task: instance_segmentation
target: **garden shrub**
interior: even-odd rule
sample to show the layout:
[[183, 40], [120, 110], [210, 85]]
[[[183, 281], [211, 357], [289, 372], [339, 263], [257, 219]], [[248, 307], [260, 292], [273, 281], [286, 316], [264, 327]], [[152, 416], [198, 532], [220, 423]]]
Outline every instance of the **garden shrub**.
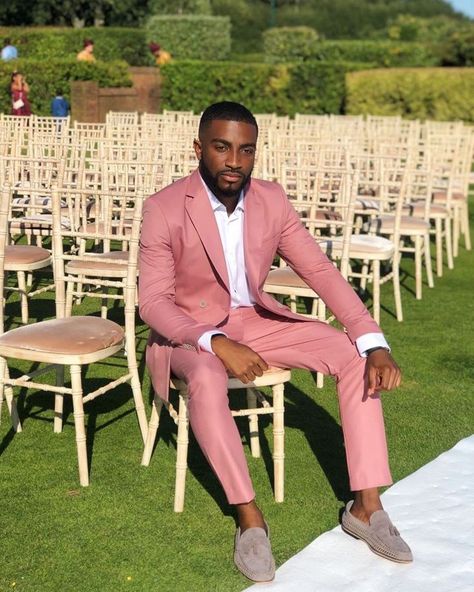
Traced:
[[20, 58], [41, 60], [74, 58], [83, 46], [83, 40], [89, 38], [94, 41], [94, 54], [98, 60], [105, 61], [124, 60], [132, 66], [149, 65], [155, 63], [146, 43], [146, 35], [144, 29], [114, 28], [110, 27], [77, 29], [71, 28], [28, 28], [12, 27], [10, 28], [0, 28], [0, 40], [3, 44], [4, 38], [10, 38], [12, 42], [18, 49]]
[[[32, 112], [38, 115], [50, 115], [50, 103], [58, 88], [62, 89], [67, 99], [70, 94], [70, 82], [77, 80], [94, 80], [102, 87], [123, 87], [132, 85], [128, 72], [128, 66], [126, 62], [122, 61], [87, 63], [89, 62], [79, 62], [74, 59], [66, 59], [34, 60], [20, 59], [15, 61], [14, 67], [24, 74], [30, 87], [29, 97], [32, 107]], [[9, 114], [11, 110], [11, 99], [9, 89], [12, 69], [12, 62], [0, 62], [0, 111]]]
[[267, 63], [275, 63], [301, 61], [310, 58], [313, 52], [313, 47], [318, 39], [318, 35], [316, 31], [309, 27], [299, 26], [301, 27], [277, 27], [269, 29], [263, 33], [263, 45]]
[[170, 52], [175, 59], [225, 60], [229, 56], [231, 44], [230, 21], [228, 17], [203, 16], [198, 15], [154, 15], [147, 21], [147, 39], [157, 41], [165, 49]]
[[176, 61], [162, 67], [161, 71], [163, 83], [162, 92], [162, 109], [191, 110], [198, 113], [213, 102], [221, 100], [234, 100], [243, 103], [256, 113], [275, 112], [280, 114], [309, 113], [341, 113], [344, 105], [345, 97], [345, 73], [356, 69], [367, 68], [367, 64], [306, 62], [295, 64], [281, 64], [277, 65], [250, 63], [183, 61]]
[[[439, 61], [435, 51], [429, 45], [421, 43], [398, 42], [382, 40], [325, 40], [312, 43], [301, 44], [300, 52], [298, 56], [298, 45], [290, 42], [285, 53], [285, 46], [283, 40], [278, 44], [265, 41], [265, 60], [270, 63], [281, 62], [290, 62], [298, 60], [316, 60], [328, 62], [339, 62], [343, 61], [375, 63], [380, 66], [393, 67], [417, 67], [438, 65]], [[270, 30], [264, 34], [266, 39], [273, 40], [273, 35]], [[282, 29], [280, 30], [291, 30], [292, 28]]]
[[346, 113], [351, 114], [398, 115], [411, 119], [458, 120], [474, 122], [474, 68], [455, 69], [441, 68], [425, 69], [409, 69], [375, 70], [351, 73], [347, 75], [347, 90]]

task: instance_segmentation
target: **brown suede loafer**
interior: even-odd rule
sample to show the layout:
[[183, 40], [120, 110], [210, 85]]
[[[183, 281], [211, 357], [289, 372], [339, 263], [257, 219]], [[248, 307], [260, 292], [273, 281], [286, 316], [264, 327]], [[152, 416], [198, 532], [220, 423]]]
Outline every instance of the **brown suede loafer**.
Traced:
[[401, 537], [399, 532], [392, 523], [387, 513], [383, 510], [376, 511], [370, 517], [368, 525], [355, 517], [349, 512], [354, 501], [349, 501], [342, 516], [342, 529], [347, 533], [365, 542], [373, 552], [382, 557], [400, 563], [408, 563], [413, 561], [412, 553], [409, 547]]
[[274, 580], [275, 570], [275, 562], [273, 557], [270, 543], [268, 525], [267, 532], [263, 528], [255, 527], [247, 529], [241, 535], [240, 528], [237, 528], [235, 537], [234, 558], [234, 563], [241, 573], [254, 582], [268, 582]]

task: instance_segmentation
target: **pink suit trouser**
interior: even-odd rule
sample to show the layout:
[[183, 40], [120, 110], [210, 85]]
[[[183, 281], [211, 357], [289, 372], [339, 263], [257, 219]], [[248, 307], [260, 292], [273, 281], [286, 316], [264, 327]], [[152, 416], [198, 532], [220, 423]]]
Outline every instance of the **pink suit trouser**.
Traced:
[[[232, 309], [226, 322], [219, 327], [230, 338], [248, 346], [258, 353], [269, 365], [284, 368], [301, 368], [333, 375], [336, 379], [340, 413], [351, 489], [355, 491], [390, 484], [391, 480], [380, 395], [366, 396], [365, 358], [361, 358], [345, 333], [321, 322], [297, 321], [280, 317], [257, 306], [253, 307]], [[174, 348], [171, 359], [171, 372], [187, 383], [189, 398], [189, 419], [194, 434], [204, 454], [221, 483], [230, 504], [247, 503], [255, 497], [239, 433], [229, 408], [227, 386], [228, 376], [222, 362], [213, 354], [180, 348]]]

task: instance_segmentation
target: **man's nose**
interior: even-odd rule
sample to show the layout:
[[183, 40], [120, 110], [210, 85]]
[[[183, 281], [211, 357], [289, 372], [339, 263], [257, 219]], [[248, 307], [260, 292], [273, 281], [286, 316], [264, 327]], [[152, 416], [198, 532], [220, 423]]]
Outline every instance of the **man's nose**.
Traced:
[[231, 149], [227, 151], [226, 166], [232, 169], [236, 169], [241, 168], [241, 156], [239, 150], [233, 150]]

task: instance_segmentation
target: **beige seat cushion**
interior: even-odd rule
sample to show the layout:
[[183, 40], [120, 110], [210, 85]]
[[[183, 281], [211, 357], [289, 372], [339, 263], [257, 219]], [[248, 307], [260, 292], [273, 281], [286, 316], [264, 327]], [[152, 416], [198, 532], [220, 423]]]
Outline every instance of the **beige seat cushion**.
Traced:
[[271, 285], [276, 285], [288, 287], [293, 287], [304, 288], [308, 287], [306, 283], [289, 267], [282, 267], [270, 271], [268, 275], [265, 283]]
[[[351, 236], [349, 255], [352, 258], [368, 258], [375, 257], [378, 259], [388, 259], [394, 254], [394, 244], [390, 240], [383, 237], [370, 235], [359, 234]], [[342, 239], [337, 240], [329, 240], [319, 243], [324, 252], [330, 255], [340, 256], [342, 249]]]
[[[425, 213], [425, 204], [421, 201], [408, 205], [403, 207], [403, 211], [408, 215], [418, 217], [423, 217]], [[446, 207], [442, 205], [432, 204], [430, 206], [430, 218], [441, 217], [445, 217], [448, 215], [448, 211]]]
[[[121, 276], [127, 274], [127, 265], [129, 254], [127, 251], [113, 251], [104, 253], [94, 254], [96, 261], [86, 260], [88, 261], [76, 260], [71, 260], [66, 266], [66, 272], [71, 272], [75, 274], [85, 275], [92, 274], [96, 275], [102, 273], [116, 273]], [[118, 259], [117, 263], [105, 261], [101, 261], [101, 259]]]
[[7, 355], [10, 348], [56, 354], [79, 355], [91, 353], [105, 349], [121, 343], [124, 338], [124, 332], [120, 326], [109, 320], [96, 317], [79, 316], [62, 319], [54, 319], [24, 326], [11, 330], [0, 336], [0, 354]]
[[8, 270], [15, 270], [15, 266], [27, 265], [44, 261], [46, 266], [50, 262], [51, 256], [48, 250], [40, 247], [27, 245], [10, 245], [6, 247], [5, 254], [5, 268]]
[[[401, 234], [408, 235], [428, 232], [430, 227], [429, 223], [420, 218], [409, 216], [401, 216], [400, 229]], [[376, 230], [377, 233], [390, 234], [394, 232], [394, 217], [389, 215], [385, 216], [381, 216], [374, 220], [371, 227], [372, 230]]]
[[[436, 191], [432, 193], [433, 199], [434, 203], [445, 203], [447, 200], [447, 192], [443, 191]], [[453, 192], [452, 195], [452, 200], [457, 202], [466, 201], [466, 195], [460, 192]]]

